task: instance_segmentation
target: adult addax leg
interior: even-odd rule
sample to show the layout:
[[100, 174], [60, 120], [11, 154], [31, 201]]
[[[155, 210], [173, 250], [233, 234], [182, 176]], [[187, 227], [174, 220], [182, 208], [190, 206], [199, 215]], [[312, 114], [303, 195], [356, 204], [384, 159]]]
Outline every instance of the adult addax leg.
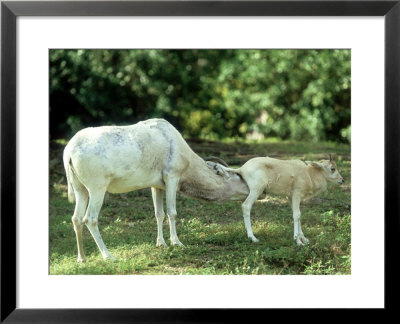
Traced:
[[100, 190], [102, 191], [96, 190], [98, 191], [89, 191], [89, 201], [88, 206], [84, 220], [101, 253], [104, 259], [109, 259], [114, 260], [114, 257], [110, 254], [105, 245], [100, 234], [98, 227], [98, 219], [99, 213], [103, 203], [104, 198], [105, 190]]
[[165, 216], [163, 208], [163, 200], [164, 190], [151, 187], [153, 202], [155, 211], [155, 215], [157, 220], [157, 239], [156, 246], [167, 246], [163, 237], [163, 221]]

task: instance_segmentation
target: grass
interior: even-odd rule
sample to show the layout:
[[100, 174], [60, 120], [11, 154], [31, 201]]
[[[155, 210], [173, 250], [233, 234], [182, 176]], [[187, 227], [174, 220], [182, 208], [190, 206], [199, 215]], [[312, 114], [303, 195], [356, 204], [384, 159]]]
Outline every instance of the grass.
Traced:
[[[53, 275], [84, 274], [201, 274], [205, 275], [296, 274], [338, 275], [351, 273], [351, 220], [350, 147], [344, 144], [330, 143], [302, 143], [273, 140], [260, 142], [236, 141], [218, 142], [194, 140], [188, 142], [200, 156], [215, 155], [222, 157], [231, 165], [238, 166], [253, 156], [268, 156], [282, 158], [304, 158], [311, 161], [326, 158], [326, 153], [336, 153], [338, 168], [347, 183], [340, 187], [330, 186], [328, 191], [301, 205], [303, 234], [311, 241], [309, 245], [298, 248], [293, 239], [293, 223], [290, 205], [284, 197], [268, 196], [254, 204], [251, 217], [254, 234], [261, 241], [253, 244], [247, 238], [241, 213], [241, 202], [214, 203], [178, 196], [177, 203], [178, 218], [177, 223], [178, 236], [185, 247], [167, 247], [159, 248], [155, 246], [157, 231], [150, 189], [142, 190], [120, 195], [107, 195], [99, 219], [100, 232], [106, 245], [117, 261], [104, 261], [88, 230], [84, 228], [84, 247], [88, 261], [82, 265], [76, 262], [77, 253], [76, 240], [71, 221], [74, 205], [68, 203], [66, 181], [62, 165], [62, 151], [66, 141], [60, 140], [50, 143], [50, 226], [49, 230], [50, 248], [50, 262], [49, 273]], [[164, 235], [168, 244], [169, 231], [166, 217], [164, 229]]]

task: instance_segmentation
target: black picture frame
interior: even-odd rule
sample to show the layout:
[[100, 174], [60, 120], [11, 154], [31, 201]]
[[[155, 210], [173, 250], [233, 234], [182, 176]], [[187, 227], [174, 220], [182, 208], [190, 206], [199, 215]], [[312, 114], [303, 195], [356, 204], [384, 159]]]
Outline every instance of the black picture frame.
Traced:
[[399, 145], [400, 71], [400, 0], [390, 1], [286, 1], [261, 0], [255, 1], [81, 1], [66, 2], [62, 1], [1, 1], [1, 8], [1, 316], [0, 321], [6, 323], [80, 323], [177, 322], [181, 323], [202, 322], [234, 322], [239, 320], [238, 313], [251, 312], [251, 318], [263, 318], [265, 310], [232, 310], [216, 309], [212, 310], [164, 309], [100, 309], [16, 309], [16, 277], [16, 212], [17, 208], [16, 193], [16, 138], [17, 134], [16, 111], [16, 19], [20, 16], [384, 16], [385, 24], [385, 193], [385, 310], [393, 310], [398, 306], [397, 299], [399, 283], [394, 264], [398, 256], [397, 241], [400, 227], [399, 162], [400, 149]]

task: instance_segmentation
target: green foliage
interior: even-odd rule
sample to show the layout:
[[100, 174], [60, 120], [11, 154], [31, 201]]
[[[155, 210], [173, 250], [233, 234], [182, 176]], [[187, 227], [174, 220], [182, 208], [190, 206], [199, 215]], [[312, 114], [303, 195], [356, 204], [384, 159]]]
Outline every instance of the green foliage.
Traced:
[[350, 142], [350, 91], [351, 87], [350, 50], [50, 50], [50, 99], [51, 137], [68, 136], [85, 126], [111, 124], [131, 124], [150, 117], [163, 117], [175, 125], [185, 136], [218, 139], [229, 137], [277, 137], [285, 139], [320, 141], [324, 140]]
[[[301, 142], [284, 142], [275, 140], [258, 142], [247, 141], [227, 143], [204, 141], [188, 141], [195, 152], [199, 152], [204, 156], [211, 155], [218, 151], [223, 154], [230, 165], [241, 165], [249, 158], [255, 155], [263, 155], [267, 152], [274, 152], [273, 156], [286, 159], [304, 157], [309, 160], [317, 160], [326, 156], [326, 152], [337, 153], [337, 165], [346, 182], [343, 186], [331, 186], [328, 191], [302, 205], [302, 222], [303, 232], [310, 241], [308, 246], [298, 247], [293, 240], [293, 224], [291, 207], [286, 198], [268, 195], [265, 200], [257, 201], [252, 208], [251, 219], [253, 229], [260, 242], [254, 244], [247, 238], [241, 211], [241, 202], [227, 202], [221, 203], [201, 201], [177, 195], [177, 233], [185, 247], [156, 248], [157, 227], [150, 190], [146, 189], [120, 195], [107, 195], [99, 219], [100, 232], [111, 253], [118, 258], [116, 262], [104, 261], [88, 230], [84, 229], [84, 248], [88, 259], [85, 264], [78, 264], [76, 260], [77, 254], [76, 241], [71, 218], [75, 206], [68, 203], [66, 180], [63, 172], [62, 153], [65, 141], [52, 142], [50, 148], [51, 160], [50, 179], [50, 240], [49, 244], [50, 274], [228, 274], [246, 275], [257, 274], [306, 274], [335, 275], [351, 273], [351, 201], [350, 196], [351, 182], [350, 170], [351, 166], [349, 146], [345, 144]], [[168, 245], [169, 231], [166, 218], [164, 226], [164, 236]]]

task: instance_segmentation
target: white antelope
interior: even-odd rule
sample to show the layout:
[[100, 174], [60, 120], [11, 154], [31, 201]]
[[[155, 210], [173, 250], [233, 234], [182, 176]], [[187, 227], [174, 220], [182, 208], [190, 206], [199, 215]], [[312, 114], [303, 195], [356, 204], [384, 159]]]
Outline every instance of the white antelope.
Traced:
[[300, 202], [316, 195], [326, 189], [328, 182], [339, 184], [344, 183], [344, 180], [338, 171], [335, 162], [330, 159], [317, 162], [305, 162], [298, 160], [280, 160], [267, 157], [258, 157], [248, 160], [242, 167], [235, 169], [220, 166], [225, 172], [236, 172], [241, 175], [248, 185], [250, 192], [242, 205], [244, 221], [248, 237], [255, 243], [259, 240], [253, 235], [250, 219], [250, 214], [252, 206], [259, 196], [265, 192], [288, 196], [291, 202], [294, 224], [294, 239], [298, 245], [308, 244], [308, 240], [304, 235], [302, 231], [300, 219], [301, 214], [300, 209]]
[[82, 129], [69, 142], [65, 148], [63, 159], [68, 185], [68, 197], [71, 202], [75, 199], [76, 203], [72, 220], [76, 235], [78, 251], [78, 262], [84, 262], [86, 258], [83, 250], [82, 237], [83, 223], [87, 226], [97, 245], [104, 259], [113, 259], [102, 240], [98, 227], [98, 216], [103, 203], [105, 192], [116, 193], [123, 193], [143, 188], [151, 188], [158, 228], [157, 247], [166, 245], [163, 236], [163, 221], [164, 217], [163, 202], [163, 196], [165, 191], [167, 212], [170, 226], [170, 240], [173, 245], [182, 245], [177, 236], [175, 227], [176, 211], [176, 195], [177, 191], [190, 196], [202, 199], [215, 201], [236, 200], [244, 200], [249, 194], [248, 186], [241, 176], [235, 172], [227, 171], [219, 172], [220, 166], [212, 162], [207, 163], [195, 153], [191, 149], [177, 130], [165, 120], [159, 119], [152, 119], [130, 126], [108, 126]]

